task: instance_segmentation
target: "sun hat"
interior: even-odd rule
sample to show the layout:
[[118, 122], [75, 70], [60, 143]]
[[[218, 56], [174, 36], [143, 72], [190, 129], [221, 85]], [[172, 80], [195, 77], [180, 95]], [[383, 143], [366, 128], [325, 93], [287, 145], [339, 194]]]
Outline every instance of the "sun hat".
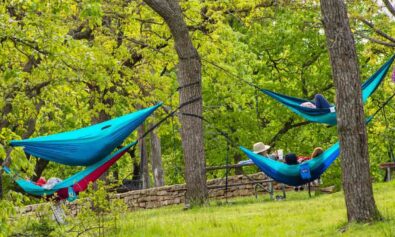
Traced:
[[263, 144], [265, 143], [259, 142], [257, 144], [256, 142], [253, 146], [253, 152], [257, 154], [258, 153], [260, 153], [268, 150], [271, 147], [268, 145]]

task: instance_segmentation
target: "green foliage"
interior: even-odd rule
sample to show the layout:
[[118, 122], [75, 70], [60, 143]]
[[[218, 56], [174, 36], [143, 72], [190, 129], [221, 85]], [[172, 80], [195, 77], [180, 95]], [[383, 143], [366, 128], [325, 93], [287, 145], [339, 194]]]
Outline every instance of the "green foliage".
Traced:
[[0, 224], [0, 236], [7, 236], [10, 231], [12, 227], [10, 224], [10, 218], [15, 212], [15, 207], [13, 203], [6, 200], [0, 200]]
[[[67, 1], [15, 1], [7, 0], [0, 4], [0, 144], [0, 159], [4, 159], [10, 140], [51, 134], [83, 127], [104, 118], [118, 116], [162, 100], [170, 111], [178, 106], [176, 72], [177, 58], [171, 33], [161, 17], [141, 1], [99, 0]], [[218, 130], [227, 134], [232, 142], [229, 153], [229, 164], [247, 158], [238, 150], [238, 145], [249, 147], [259, 141], [272, 144], [273, 148], [308, 156], [316, 145], [326, 148], [337, 141], [336, 128], [328, 128], [319, 124], [303, 124], [303, 120], [258, 91], [246, 84], [243, 79], [269, 89], [297, 97], [312, 98], [315, 93], [323, 93], [331, 102], [335, 92], [332, 85], [331, 72], [322, 25], [318, 1], [276, 1], [277, 5], [273, 6], [267, 1], [252, 1], [236, 0], [232, 1], [180, 1], [194, 43], [200, 55], [202, 64], [204, 118], [208, 121], [205, 125], [206, 166], [225, 164], [227, 142]], [[349, 6], [353, 30], [355, 34], [363, 81], [373, 73], [391, 54], [390, 50], [361, 38], [357, 33], [362, 32], [370, 36], [375, 33], [355, 18], [362, 16], [372, 21], [381, 29], [391, 35], [395, 28], [373, 3], [359, 4], [350, 1]], [[176, 116], [157, 129], [161, 142], [166, 184], [182, 183], [184, 170], [178, 120]], [[395, 114], [391, 103], [385, 117], [380, 113], [369, 127], [369, 141], [372, 175], [376, 181], [384, 177], [377, 164], [388, 161], [388, 151], [395, 137], [392, 123]], [[15, 149], [11, 154], [13, 168], [21, 172], [23, 177], [33, 176], [36, 159], [28, 160], [21, 150]], [[387, 79], [367, 104], [366, 114], [371, 114], [394, 91], [394, 85]], [[43, 174], [47, 177], [66, 177], [78, 171], [79, 167], [71, 167], [50, 163]], [[323, 182], [341, 187], [339, 161], [323, 175]], [[132, 161], [127, 155], [111, 171], [117, 170], [121, 178], [130, 178], [133, 172]], [[154, 124], [167, 113], [159, 110], [147, 121]], [[7, 191], [12, 188], [11, 179], [5, 176], [4, 183]], [[224, 170], [208, 174], [208, 178], [224, 176]], [[127, 142], [136, 139], [134, 134]], [[247, 172], [257, 171], [253, 168]]]
[[53, 220], [52, 213], [51, 209], [49, 205], [40, 205], [31, 216], [18, 217], [17, 221], [13, 222], [13, 231], [11, 236], [49, 236], [57, 227], [57, 223]]
[[73, 216], [67, 204], [62, 206], [66, 214], [65, 224], [58, 224], [53, 217], [53, 212], [50, 205], [55, 205], [55, 201], [39, 206], [34, 212], [27, 216], [18, 216], [14, 219], [10, 219], [10, 215], [15, 215], [14, 203], [2, 201], [4, 212], [0, 217], [5, 226], [1, 230], [0, 235], [8, 236], [11, 232], [13, 236], [116, 236], [119, 230], [120, 219], [124, 216], [125, 211], [127, 208], [123, 200], [115, 199], [110, 199], [109, 195], [105, 189], [106, 185], [102, 182], [98, 182], [94, 189], [91, 185], [87, 192], [81, 195], [77, 201], [78, 209], [77, 215]]

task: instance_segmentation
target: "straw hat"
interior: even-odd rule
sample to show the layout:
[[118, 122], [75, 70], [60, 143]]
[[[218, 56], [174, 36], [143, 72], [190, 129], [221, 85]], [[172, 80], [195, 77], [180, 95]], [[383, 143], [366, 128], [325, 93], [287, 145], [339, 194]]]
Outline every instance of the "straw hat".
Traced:
[[259, 142], [257, 144], [256, 142], [253, 146], [253, 152], [257, 154], [258, 153], [260, 153], [268, 150], [271, 147], [268, 145], [263, 144], [265, 143]]

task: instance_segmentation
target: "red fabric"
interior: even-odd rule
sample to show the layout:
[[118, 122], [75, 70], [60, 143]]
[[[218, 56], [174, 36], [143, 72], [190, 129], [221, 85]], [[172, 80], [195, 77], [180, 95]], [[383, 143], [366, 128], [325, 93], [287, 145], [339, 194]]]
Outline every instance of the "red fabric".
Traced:
[[310, 157], [300, 156], [298, 158], [298, 163], [301, 163], [307, 161], [311, 159]]
[[39, 186], [44, 186], [42, 185], [46, 184], [46, 179], [44, 177], [40, 177], [37, 181], [36, 184]]
[[[80, 181], [74, 184], [73, 187], [74, 192], [77, 194], [87, 189], [89, 183], [93, 182], [96, 180], [106, 171], [130, 149], [127, 149], [118, 154], [88, 175]], [[57, 191], [57, 199], [60, 200], [68, 198], [68, 188], [64, 188]]]

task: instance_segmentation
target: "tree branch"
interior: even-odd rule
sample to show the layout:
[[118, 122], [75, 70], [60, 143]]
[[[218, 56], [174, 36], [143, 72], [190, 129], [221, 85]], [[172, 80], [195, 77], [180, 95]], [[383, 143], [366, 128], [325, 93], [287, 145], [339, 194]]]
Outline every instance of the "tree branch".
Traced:
[[376, 43], [384, 46], [391, 47], [395, 47], [395, 41], [394, 43], [382, 41], [368, 36], [360, 32], [357, 32], [356, 34], [363, 38], [364, 38], [374, 43]]
[[294, 128], [306, 125], [312, 123], [309, 121], [305, 121], [297, 123], [294, 124], [294, 118], [290, 118], [287, 122], [285, 122], [282, 128], [277, 132], [275, 136], [273, 136], [269, 143], [270, 146], [275, 146], [275, 144], [279, 139], [281, 136], [285, 134], [290, 130]]
[[395, 10], [394, 5], [393, 7], [389, 0], [383, 0], [384, 3], [386, 7], [393, 16], [395, 17]]
[[363, 22], [363, 23], [369, 27], [375, 32], [379, 35], [394, 43], [395, 43], [395, 38], [392, 37], [380, 30], [376, 28], [375, 28], [374, 24], [361, 17], [357, 17], [357, 19], [358, 19]]

